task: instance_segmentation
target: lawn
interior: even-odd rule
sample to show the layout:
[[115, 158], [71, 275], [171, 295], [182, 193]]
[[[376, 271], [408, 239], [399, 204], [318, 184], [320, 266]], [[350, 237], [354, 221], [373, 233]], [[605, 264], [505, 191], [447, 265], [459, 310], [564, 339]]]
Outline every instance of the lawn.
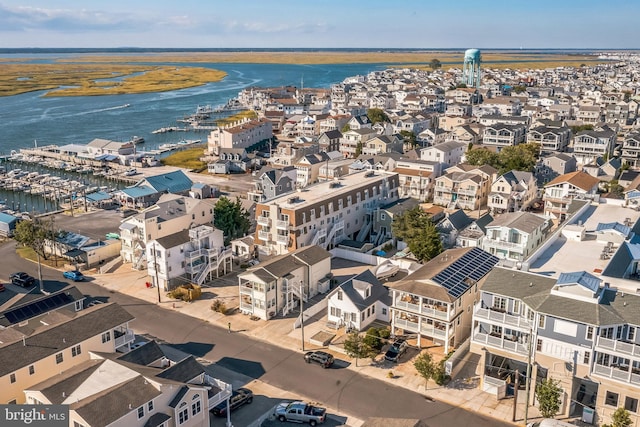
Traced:
[[[16, 252], [19, 256], [23, 258], [37, 263], [37, 255], [34, 250], [28, 247], [17, 247]], [[51, 255], [49, 259], [40, 258], [41, 264], [47, 266], [56, 268], [64, 263], [64, 260], [57, 258], [57, 260]]]
[[204, 156], [204, 148], [200, 147], [198, 148], [190, 148], [173, 153], [166, 157], [161, 159], [161, 163], [166, 166], [178, 167], [197, 171], [207, 167], [206, 163], [199, 159]]
[[216, 120], [216, 125], [220, 126], [224, 126], [236, 122], [245, 118], [253, 119], [257, 118], [257, 113], [252, 110], [243, 110], [228, 117], [221, 119]]

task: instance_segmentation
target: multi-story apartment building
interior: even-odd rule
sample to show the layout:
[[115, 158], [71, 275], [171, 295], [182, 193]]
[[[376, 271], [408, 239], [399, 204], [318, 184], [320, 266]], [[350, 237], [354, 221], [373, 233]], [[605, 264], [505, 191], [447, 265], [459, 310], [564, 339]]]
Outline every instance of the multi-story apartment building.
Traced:
[[476, 210], [487, 204], [487, 198], [490, 191], [491, 185], [495, 178], [497, 171], [489, 165], [477, 166], [473, 166], [466, 164], [461, 164], [448, 169], [446, 174], [435, 179], [435, 183], [433, 203], [438, 205], [445, 206], [451, 209], [458, 207], [467, 210]]
[[157, 204], [139, 213], [124, 220], [120, 225], [121, 255], [124, 263], [133, 263], [133, 268], [137, 269], [146, 268], [146, 246], [149, 241], [170, 235], [183, 230], [187, 230], [193, 225], [211, 224], [213, 220], [213, 213], [214, 205], [211, 201], [168, 194], [161, 197]]
[[495, 213], [512, 212], [528, 208], [527, 207], [533, 202], [537, 195], [538, 188], [533, 173], [512, 170], [500, 176], [492, 183], [488, 201], [488, 207]]
[[540, 144], [540, 149], [542, 153], [565, 152], [571, 140], [571, 129], [562, 122], [560, 122], [558, 126], [550, 126], [548, 125], [536, 126], [530, 129], [527, 135], [527, 142]]
[[490, 145], [499, 147], [514, 146], [526, 142], [526, 126], [521, 124], [517, 125], [498, 123], [485, 127], [483, 134], [483, 145]]
[[569, 212], [569, 206], [574, 198], [587, 199], [592, 199], [597, 197], [598, 179], [585, 172], [579, 171], [559, 176], [548, 183], [544, 187], [543, 202], [544, 200], [544, 212], [545, 216], [549, 216], [563, 221]]
[[331, 266], [331, 254], [318, 246], [308, 246], [266, 261], [238, 275], [241, 312], [267, 320], [279, 315], [285, 315], [300, 306], [300, 299], [304, 302], [320, 293], [325, 293], [330, 290]]
[[359, 148], [361, 152], [363, 148], [369, 141], [378, 136], [376, 132], [368, 126], [356, 129], [352, 129], [343, 133], [343, 136], [340, 142], [340, 146], [339, 150], [345, 158], [352, 158], [357, 157], [357, 152]]
[[265, 118], [258, 119], [248, 119], [212, 130], [207, 140], [208, 146], [208, 154], [218, 155], [221, 148], [243, 148], [248, 151], [252, 151], [268, 143], [273, 137], [272, 125], [271, 121]]
[[340, 241], [350, 236], [354, 236], [369, 222], [368, 215], [378, 207], [394, 202], [398, 199], [399, 178], [397, 174], [384, 171], [364, 171], [346, 175], [333, 180], [312, 185], [293, 194], [284, 196], [256, 205], [256, 219], [257, 223], [256, 242], [264, 252], [278, 254], [283, 254], [302, 247], [318, 244], [324, 248], [331, 248]]
[[232, 255], [231, 250], [224, 247], [224, 239], [223, 232], [210, 226], [200, 225], [187, 230], [180, 231], [170, 235], [150, 241], [146, 247], [147, 270], [154, 286], [159, 286], [166, 291], [186, 283], [194, 283], [201, 285], [208, 279], [212, 278], [214, 273], [218, 277], [221, 266], [226, 271], [232, 269]]
[[640, 338], [637, 334], [640, 322], [636, 308], [640, 303], [640, 297], [612, 289], [599, 278], [583, 271], [560, 274], [558, 278], [502, 268], [496, 268], [487, 275], [480, 293], [480, 298], [474, 309], [471, 352], [480, 355], [479, 371], [485, 391], [495, 392], [506, 385], [508, 378], [513, 379], [518, 369], [522, 381], [526, 381], [526, 373], [530, 372], [531, 385], [548, 378], [556, 379], [563, 390], [561, 413], [567, 416], [581, 416], [583, 412], [595, 412], [597, 423], [610, 422], [612, 413], [619, 407], [625, 407], [630, 413], [633, 427], [640, 425], [638, 414], [638, 401], [640, 394]]
[[605, 127], [598, 130], [587, 130], [578, 132], [574, 138], [573, 153], [579, 164], [590, 164], [599, 157], [611, 158], [616, 144], [616, 132], [608, 127]]
[[486, 231], [484, 239], [482, 241], [482, 248], [486, 251], [502, 259], [518, 261], [524, 261], [537, 249], [544, 239], [548, 230], [549, 224], [548, 219], [529, 212], [510, 212], [498, 216], [490, 223], [486, 225]]
[[[128, 325], [134, 317], [115, 303], [97, 305], [83, 310], [71, 309], [63, 309], [51, 311], [43, 311], [39, 316], [22, 320], [23, 325], [19, 329], [9, 328], [0, 330], [0, 403], [25, 404], [25, 390], [63, 371], [69, 370], [88, 360], [90, 351], [113, 353], [128, 347], [135, 337]], [[26, 313], [15, 310], [8, 317], [24, 315]]]
[[424, 340], [444, 346], [444, 353], [447, 354], [451, 348], [456, 347], [469, 337], [472, 317], [472, 307], [479, 294], [479, 282], [492, 268], [498, 262], [498, 258], [478, 248], [459, 248], [448, 250], [434, 258], [404, 279], [395, 283], [392, 289], [391, 324], [392, 333], [417, 334], [418, 346], [422, 346]]

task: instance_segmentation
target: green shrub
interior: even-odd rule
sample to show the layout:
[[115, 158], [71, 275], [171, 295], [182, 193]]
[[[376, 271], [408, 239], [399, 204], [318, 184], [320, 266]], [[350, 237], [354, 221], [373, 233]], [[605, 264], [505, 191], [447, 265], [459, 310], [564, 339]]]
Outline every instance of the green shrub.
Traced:
[[211, 306], [211, 310], [220, 313], [224, 314], [228, 311], [227, 310], [226, 306], [222, 300], [218, 299], [217, 299], [215, 300], [214, 300]]
[[380, 330], [374, 327], [370, 327], [367, 331], [365, 336], [363, 340], [365, 344], [378, 351], [381, 350], [384, 344], [380, 337]]

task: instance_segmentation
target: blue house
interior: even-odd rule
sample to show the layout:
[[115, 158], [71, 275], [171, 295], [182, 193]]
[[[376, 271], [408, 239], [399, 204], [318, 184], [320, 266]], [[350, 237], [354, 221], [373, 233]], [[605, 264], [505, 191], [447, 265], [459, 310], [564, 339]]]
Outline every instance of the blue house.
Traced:
[[175, 194], [188, 195], [194, 183], [185, 175], [183, 171], [178, 170], [176, 171], [144, 178], [139, 181], [134, 185], [118, 191], [115, 195], [121, 205], [134, 208], [144, 208], [155, 204], [159, 199], [162, 194], [171, 193]]
[[13, 236], [13, 233], [17, 224], [18, 219], [14, 216], [1, 212], [0, 213], [0, 236], [9, 237]]

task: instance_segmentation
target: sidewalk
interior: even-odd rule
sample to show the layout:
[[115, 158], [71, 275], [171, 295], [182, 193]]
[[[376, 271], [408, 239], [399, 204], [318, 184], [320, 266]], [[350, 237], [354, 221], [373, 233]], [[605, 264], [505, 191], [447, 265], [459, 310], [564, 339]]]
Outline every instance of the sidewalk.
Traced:
[[[494, 396], [484, 392], [479, 387], [479, 378], [475, 376], [473, 371], [467, 373], [468, 377], [456, 378], [446, 386], [439, 387], [432, 381], [425, 390], [425, 381], [416, 372], [411, 361], [392, 367], [374, 363], [369, 359], [359, 359], [357, 368], [354, 360], [339, 352], [339, 347], [331, 345], [328, 350], [341, 359], [350, 362], [349, 369], [353, 369], [362, 374], [421, 393], [428, 397], [477, 413], [506, 422], [511, 422], [513, 413], [513, 399], [496, 400]], [[238, 305], [238, 294], [236, 282], [225, 277], [218, 280], [229, 286], [202, 287], [202, 299], [188, 303], [171, 299], [162, 290], [160, 308], [175, 310], [190, 316], [196, 317], [223, 328], [230, 322], [232, 331], [239, 332], [284, 348], [302, 351], [301, 329], [293, 329], [294, 319], [252, 320], [249, 316], [238, 313], [227, 315], [211, 311], [211, 304], [216, 299], [222, 299], [227, 307], [234, 307]], [[112, 290], [154, 303], [158, 303], [158, 289], [148, 288], [144, 284], [150, 280], [145, 271], [132, 270], [130, 264], [126, 264], [113, 273], [104, 275], [94, 274], [95, 283]], [[324, 325], [322, 315], [305, 320], [304, 333], [305, 338], [304, 350], [321, 348], [310, 343], [309, 339], [319, 332], [328, 330]], [[524, 403], [519, 400], [517, 411], [518, 422], [513, 425], [523, 425]], [[529, 409], [529, 420], [539, 417], [538, 409], [532, 406]], [[349, 425], [355, 427], [361, 425], [362, 421], [349, 417]]]

